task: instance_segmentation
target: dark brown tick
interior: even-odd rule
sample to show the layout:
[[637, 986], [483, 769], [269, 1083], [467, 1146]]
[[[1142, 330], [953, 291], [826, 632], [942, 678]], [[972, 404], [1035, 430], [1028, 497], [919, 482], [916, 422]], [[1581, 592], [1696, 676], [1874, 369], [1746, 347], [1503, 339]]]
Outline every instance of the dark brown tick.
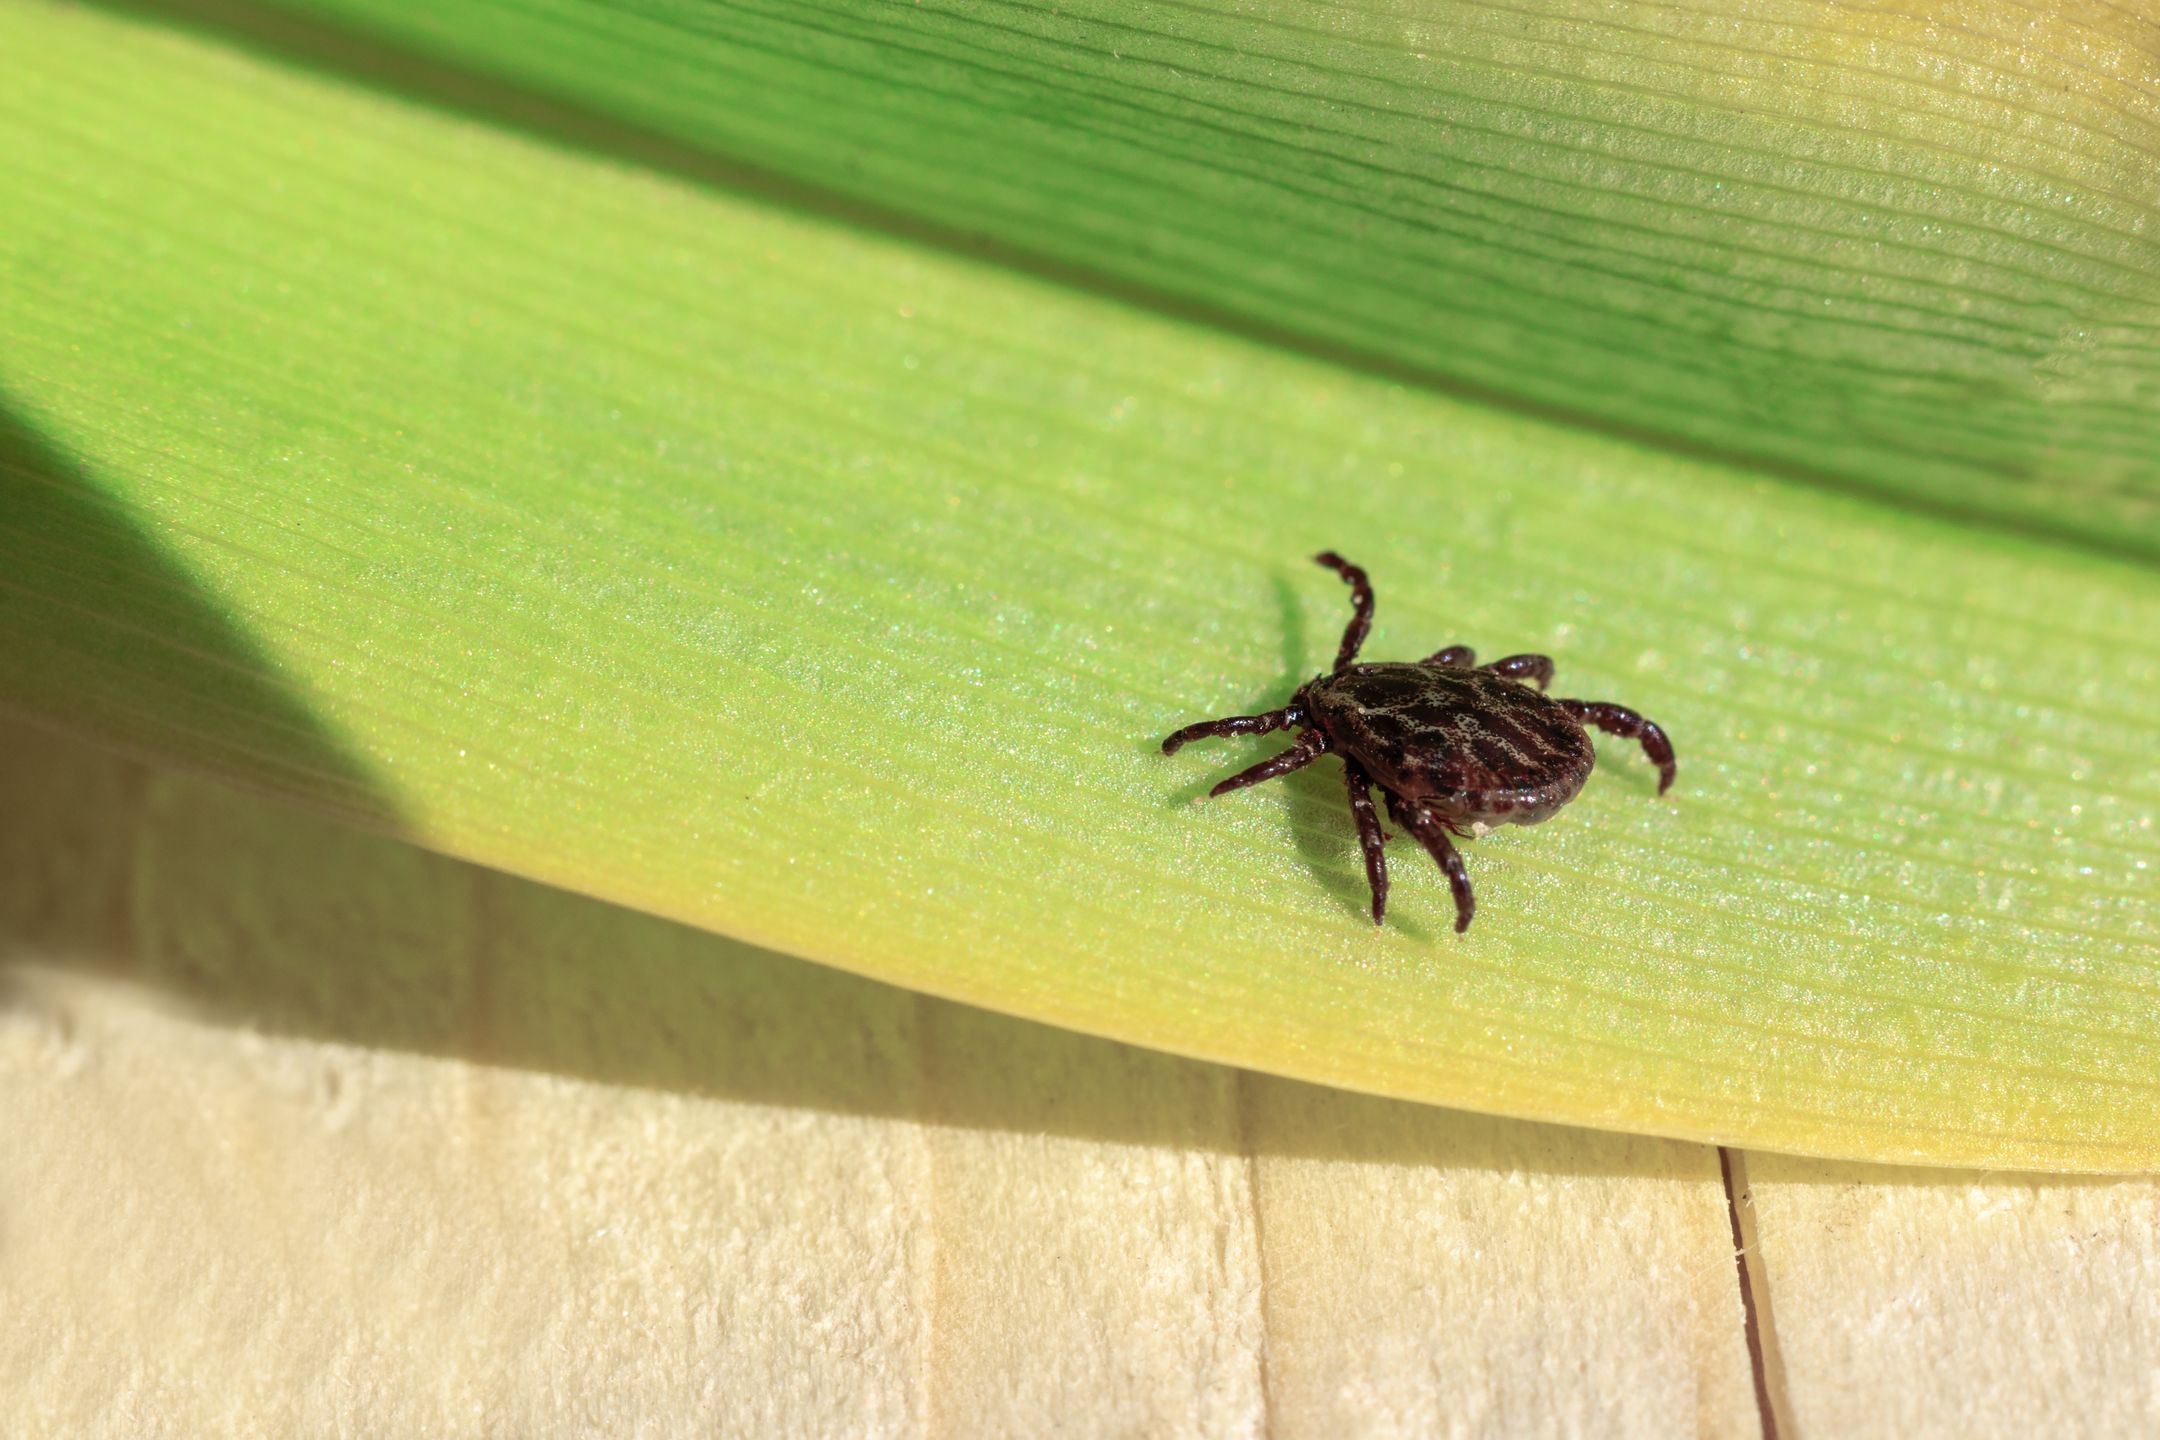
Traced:
[[1555, 666], [1547, 655], [1520, 653], [1478, 668], [1471, 648], [1454, 644], [1416, 663], [1354, 663], [1370, 626], [1375, 600], [1366, 573], [1332, 551], [1314, 557], [1351, 585], [1354, 609], [1332, 671], [1305, 683], [1281, 710], [1189, 724], [1162, 741], [1167, 755], [1193, 740], [1302, 729], [1293, 747], [1214, 785], [1209, 799], [1293, 772], [1330, 753], [1340, 754], [1372, 896], [1371, 911], [1376, 926], [1384, 919], [1389, 883], [1382, 833], [1370, 792], [1377, 785], [1393, 820], [1425, 847], [1448, 878], [1457, 908], [1456, 931], [1467, 930], [1476, 907], [1464, 862], [1449, 836], [1470, 836], [1473, 827], [1539, 823], [1577, 796], [1596, 759], [1585, 725], [1639, 741], [1660, 772], [1659, 795], [1677, 775], [1673, 747], [1657, 724], [1615, 703], [1546, 697]]

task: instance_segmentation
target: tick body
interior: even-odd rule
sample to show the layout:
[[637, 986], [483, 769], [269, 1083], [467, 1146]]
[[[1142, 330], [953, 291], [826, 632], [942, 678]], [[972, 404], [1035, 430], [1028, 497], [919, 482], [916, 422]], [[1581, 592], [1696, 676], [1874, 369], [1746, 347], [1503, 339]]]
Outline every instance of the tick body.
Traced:
[[1215, 785], [1210, 798], [1290, 773], [1329, 754], [1340, 756], [1371, 890], [1373, 922], [1383, 922], [1389, 888], [1384, 842], [1371, 792], [1379, 789], [1392, 819], [1428, 851], [1448, 878], [1457, 908], [1456, 930], [1466, 931], [1476, 909], [1468, 874], [1451, 839], [1501, 824], [1534, 824], [1548, 818], [1578, 794], [1596, 762], [1586, 725], [1638, 740], [1660, 773], [1660, 795], [1673, 783], [1677, 768], [1670, 741], [1655, 723], [1615, 703], [1547, 697], [1554, 663], [1542, 654], [1516, 655], [1479, 667], [1469, 646], [1450, 646], [1416, 663], [1355, 663], [1371, 623], [1373, 594], [1364, 571], [1329, 551], [1315, 558], [1352, 587], [1353, 609], [1333, 670], [1305, 683], [1282, 710], [1187, 725], [1162, 741], [1166, 755], [1194, 739], [1299, 730], [1291, 748]]

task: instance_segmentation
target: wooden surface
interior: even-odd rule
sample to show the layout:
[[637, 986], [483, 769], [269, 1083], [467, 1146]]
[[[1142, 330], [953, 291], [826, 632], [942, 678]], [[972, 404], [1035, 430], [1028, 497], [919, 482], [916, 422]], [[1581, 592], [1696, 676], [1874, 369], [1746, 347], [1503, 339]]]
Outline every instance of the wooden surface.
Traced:
[[[1160, 1056], [937, 1002], [460, 864], [23, 727], [0, 722], [0, 1394], [14, 1434], [1665, 1435], [1797, 1435], [2155, 1434], [2160, 1418], [2160, 1185], [1866, 1170], [1763, 1155], [1734, 1156], [1734, 1209], [1715, 1149], [1486, 1118], [1359, 1097]], [[1759, 1364], [1751, 1361], [1733, 1223], [1749, 1238]]]

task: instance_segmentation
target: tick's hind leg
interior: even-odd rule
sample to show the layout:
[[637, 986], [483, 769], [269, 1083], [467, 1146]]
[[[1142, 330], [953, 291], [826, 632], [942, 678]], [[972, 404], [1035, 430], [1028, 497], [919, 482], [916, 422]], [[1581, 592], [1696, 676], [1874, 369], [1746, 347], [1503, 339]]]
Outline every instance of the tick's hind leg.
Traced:
[[1467, 871], [1460, 853], [1455, 848], [1445, 825], [1439, 818], [1405, 803], [1388, 791], [1387, 800], [1390, 816], [1427, 849], [1448, 879], [1457, 910], [1455, 929], [1458, 934], [1466, 931], [1475, 913], [1475, 901]]
[[1314, 557], [1317, 563], [1333, 570], [1351, 587], [1354, 613], [1345, 630], [1334, 669], [1340, 672], [1354, 661], [1369, 631], [1374, 607], [1374, 596], [1365, 571], [1345, 560], [1333, 551], [1327, 551]]
[[1677, 770], [1674, 752], [1669, 739], [1658, 725], [1630, 709], [1613, 703], [1568, 699], [1557, 702], [1581, 723], [1595, 726], [1609, 733], [1639, 740], [1648, 758], [1658, 766], [1660, 776], [1659, 795], [1663, 794], [1673, 783]]
[[1541, 691], [1548, 689], [1554, 674], [1554, 663], [1550, 657], [1540, 654], [1530, 653], [1509, 656], [1486, 665], [1482, 669], [1509, 679], [1533, 681]]
[[1350, 807], [1356, 825], [1371, 894], [1371, 913], [1376, 927], [1383, 922], [1389, 888], [1389, 877], [1384, 851], [1384, 838], [1370, 794], [1371, 777], [1356, 760], [1345, 756], [1344, 771]]
[[1184, 727], [1164, 739], [1161, 747], [1164, 754], [1173, 754], [1191, 740], [1263, 734], [1290, 728], [1303, 723], [1305, 715], [1295, 705], [1253, 716], [1235, 716], [1195, 723]]
[[1291, 773], [1312, 763], [1328, 752], [1330, 748], [1325, 733], [1316, 729], [1305, 731], [1291, 748], [1217, 783], [1208, 793], [1209, 799]]
[[1423, 665], [1450, 668], [1472, 668], [1476, 663], [1474, 648], [1464, 645], [1450, 645], [1418, 662]]

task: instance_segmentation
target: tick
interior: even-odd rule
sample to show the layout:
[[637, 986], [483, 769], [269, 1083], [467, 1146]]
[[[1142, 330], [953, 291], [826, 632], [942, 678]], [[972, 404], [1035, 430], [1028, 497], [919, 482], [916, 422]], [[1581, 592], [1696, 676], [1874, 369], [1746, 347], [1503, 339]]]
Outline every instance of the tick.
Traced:
[[1453, 644], [1416, 663], [1355, 663], [1371, 624], [1375, 600], [1366, 572], [1330, 551], [1314, 558], [1351, 586], [1353, 609], [1333, 669], [1302, 685], [1281, 710], [1189, 724], [1161, 742], [1166, 755], [1197, 739], [1301, 730], [1292, 747], [1213, 786], [1209, 799], [1294, 772], [1330, 753], [1340, 755], [1371, 892], [1374, 924], [1383, 922], [1389, 888], [1384, 840], [1370, 791], [1380, 789], [1392, 820], [1427, 850], [1447, 877], [1456, 903], [1456, 932], [1466, 931], [1476, 910], [1467, 870], [1451, 838], [1503, 824], [1535, 824], [1551, 816], [1580, 793], [1596, 758], [1585, 725], [1638, 741], [1660, 772], [1659, 795], [1672, 785], [1677, 767], [1671, 743], [1659, 726], [1629, 708], [1608, 702], [1549, 698], [1554, 662], [1542, 654], [1518, 654], [1478, 667], [1471, 647]]

